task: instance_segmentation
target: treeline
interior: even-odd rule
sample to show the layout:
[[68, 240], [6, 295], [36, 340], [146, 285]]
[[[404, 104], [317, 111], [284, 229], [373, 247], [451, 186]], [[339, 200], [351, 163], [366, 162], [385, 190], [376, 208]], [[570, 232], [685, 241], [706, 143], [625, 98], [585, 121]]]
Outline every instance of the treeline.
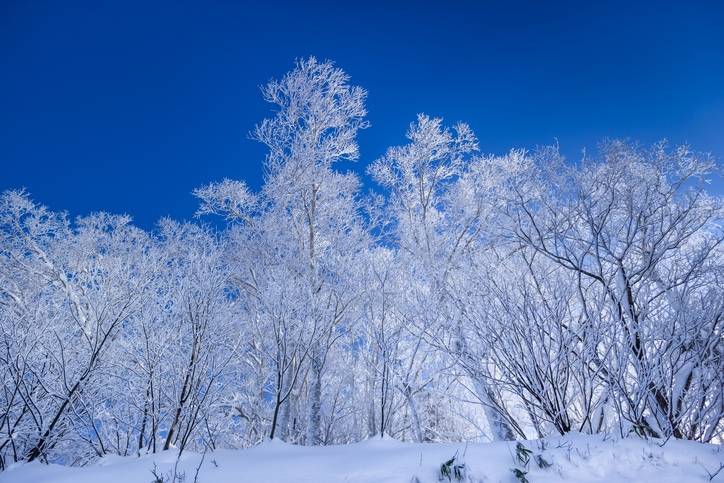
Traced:
[[530, 438], [573, 431], [721, 442], [724, 429], [724, 269], [722, 200], [704, 190], [718, 166], [706, 156], [661, 144], [646, 148], [622, 141], [602, 142], [598, 155], [574, 163], [564, 160], [555, 146], [532, 151], [514, 150], [503, 156], [481, 155], [475, 135], [465, 123], [446, 128], [441, 120], [421, 115], [408, 127], [408, 144], [391, 148], [367, 169], [379, 190], [364, 194], [358, 173], [339, 171], [337, 162], [358, 158], [357, 132], [367, 127], [364, 90], [350, 85], [348, 75], [331, 63], [310, 58], [262, 90], [275, 113], [256, 127], [251, 136], [267, 146], [264, 186], [254, 193], [241, 181], [226, 180], [196, 189], [200, 216], [222, 215], [229, 224], [221, 233], [203, 224], [163, 220], [152, 233], [134, 227], [127, 217], [101, 213], [72, 220], [32, 201], [23, 190], [3, 193], [0, 208], [0, 465], [37, 460], [80, 465], [106, 454], [132, 455], [175, 448], [199, 450], [253, 445], [269, 437], [311, 445], [351, 442], [382, 434], [410, 441]]

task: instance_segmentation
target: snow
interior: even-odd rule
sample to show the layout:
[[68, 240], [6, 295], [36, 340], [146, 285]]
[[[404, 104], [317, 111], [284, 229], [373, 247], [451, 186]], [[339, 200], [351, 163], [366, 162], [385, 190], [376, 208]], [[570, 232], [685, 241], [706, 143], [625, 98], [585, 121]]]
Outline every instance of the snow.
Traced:
[[[374, 438], [360, 443], [345, 445], [306, 447], [271, 441], [247, 450], [222, 450], [207, 454], [197, 480], [201, 483], [249, 482], [270, 483], [285, 482], [308, 483], [385, 483], [438, 482], [440, 465], [456, 454], [466, 465], [470, 483], [517, 482], [511, 470], [516, 467], [516, 442], [422, 444], [404, 443], [388, 438]], [[662, 441], [573, 434], [566, 436], [522, 443], [533, 452], [527, 476], [530, 483], [567, 482], [641, 482], [674, 483], [705, 482], [724, 462], [722, 446], [677, 440]], [[150, 483], [153, 479], [151, 472], [155, 463], [160, 473], [173, 471], [176, 453], [170, 451], [141, 457], [106, 457], [84, 468], [42, 464], [37, 462], [15, 465], [0, 474], [0, 483], [98, 483]], [[194, 475], [202, 455], [185, 451], [177, 468], [186, 474], [186, 483], [194, 482]], [[539, 454], [553, 466], [546, 469], [537, 468], [533, 458]], [[724, 470], [711, 481], [724, 481]]]

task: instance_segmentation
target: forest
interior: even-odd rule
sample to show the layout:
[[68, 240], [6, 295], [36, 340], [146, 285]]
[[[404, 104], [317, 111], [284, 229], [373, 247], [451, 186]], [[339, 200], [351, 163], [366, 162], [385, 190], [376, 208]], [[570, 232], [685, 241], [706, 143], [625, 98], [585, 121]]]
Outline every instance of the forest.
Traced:
[[3, 192], [0, 202], [0, 467], [35, 461], [83, 466], [107, 455], [133, 456], [170, 450], [199, 452], [251, 447], [271, 438], [308, 446], [354, 443], [377, 435], [412, 442], [509, 441], [579, 433], [722, 443], [724, 426], [724, 205], [709, 183], [722, 169], [709, 155], [662, 142], [647, 147], [628, 140], [602, 140], [596, 152], [566, 160], [557, 145], [485, 155], [470, 127], [421, 114], [406, 128], [407, 144], [392, 147], [368, 166], [348, 163], [360, 157], [357, 135], [368, 126], [365, 91], [333, 62], [307, 58], [261, 88], [271, 112], [250, 134], [266, 147], [263, 187], [254, 191], [243, 180], [226, 179], [193, 189], [199, 207], [193, 222], [161, 219], [154, 230], [138, 229], [128, 216], [99, 212], [77, 218], [37, 202], [22, 188]]

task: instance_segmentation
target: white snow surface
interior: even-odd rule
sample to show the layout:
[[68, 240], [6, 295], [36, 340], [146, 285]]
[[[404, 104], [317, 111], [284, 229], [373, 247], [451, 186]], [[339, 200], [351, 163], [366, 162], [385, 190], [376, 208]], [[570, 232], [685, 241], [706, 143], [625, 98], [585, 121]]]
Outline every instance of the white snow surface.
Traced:
[[[469, 483], [517, 482], [511, 470], [516, 467], [515, 442], [422, 444], [403, 443], [389, 438], [375, 438], [363, 442], [346, 445], [307, 447], [271, 441], [247, 450], [221, 450], [206, 454], [198, 478], [198, 483], [253, 482], [264, 483], [289, 482], [340, 483], [347, 482], [370, 483], [423, 483], [445, 481], [440, 479], [440, 465], [456, 454], [466, 465]], [[673, 483], [706, 482], [724, 462], [723, 447], [678, 440], [660, 441], [572, 434], [565, 437], [523, 442], [533, 453], [526, 477], [530, 483], [546, 482], [640, 482]], [[154, 479], [151, 472], [155, 463], [160, 473], [172, 472], [176, 458], [176, 452], [167, 452], [139, 457], [106, 457], [87, 467], [71, 467], [38, 463], [16, 464], [0, 474], [0, 483], [41, 483], [45, 482], [86, 483], [150, 483]], [[185, 483], [191, 483], [201, 458], [200, 454], [184, 452], [177, 469], [186, 474]], [[550, 468], [540, 469], [533, 460], [536, 454], [553, 464]], [[724, 482], [724, 469], [712, 481]]]

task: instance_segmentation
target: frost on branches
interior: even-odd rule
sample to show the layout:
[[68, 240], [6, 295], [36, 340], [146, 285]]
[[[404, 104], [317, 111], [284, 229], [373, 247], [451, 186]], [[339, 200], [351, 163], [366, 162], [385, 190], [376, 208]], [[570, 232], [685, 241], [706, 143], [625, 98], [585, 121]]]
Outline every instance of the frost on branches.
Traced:
[[292, 71], [262, 89], [274, 113], [255, 127], [251, 136], [268, 147], [263, 188], [254, 193], [244, 182], [228, 179], [196, 189], [200, 216], [222, 216], [227, 228], [215, 231], [203, 224], [162, 220], [152, 233], [135, 228], [127, 217], [102, 213], [75, 219], [37, 204], [22, 190], [4, 192], [0, 205], [0, 466], [35, 460], [82, 465], [104, 455], [138, 455], [171, 449], [202, 451], [251, 446], [270, 438], [309, 445], [356, 442], [377, 434], [416, 442], [521, 439], [582, 432], [721, 442], [724, 435], [724, 268], [722, 200], [704, 190], [717, 165], [706, 156], [662, 143], [647, 148], [621, 141], [602, 142], [598, 156], [565, 162], [555, 145], [534, 151], [514, 150], [503, 156], [483, 155], [471, 127], [421, 115], [407, 128], [408, 143], [390, 149], [366, 169], [378, 192], [363, 192], [359, 171], [341, 169], [359, 156], [357, 133], [367, 127], [364, 91], [333, 63], [309, 59], [298, 61]]

